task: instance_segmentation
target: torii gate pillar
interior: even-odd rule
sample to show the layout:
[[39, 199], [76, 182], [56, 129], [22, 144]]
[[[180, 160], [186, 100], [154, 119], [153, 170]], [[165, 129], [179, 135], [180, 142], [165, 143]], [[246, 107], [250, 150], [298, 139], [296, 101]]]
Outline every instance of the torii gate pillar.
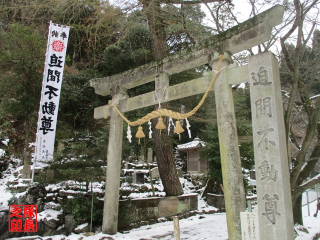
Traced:
[[[217, 116], [221, 162], [223, 181], [223, 187], [225, 203], [227, 218], [228, 236], [230, 240], [234, 240], [241, 239], [241, 235], [240, 212], [244, 212], [246, 208], [246, 204], [241, 163], [238, 139], [234, 106], [232, 90], [228, 82], [227, 70], [225, 67], [220, 73], [215, 81], [214, 88]], [[222, 61], [221, 68], [228, 65], [228, 61]], [[212, 69], [217, 69], [215, 62]]]
[[[120, 182], [121, 165], [122, 149], [123, 127], [123, 120], [114, 108], [110, 108], [110, 117], [109, 140], [107, 158], [108, 163], [107, 164], [104, 204], [102, 230], [103, 233], [112, 234], [116, 234], [118, 225], [119, 194]], [[126, 90], [119, 87], [113, 89], [112, 99], [112, 103], [119, 106], [119, 101], [126, 98]]]

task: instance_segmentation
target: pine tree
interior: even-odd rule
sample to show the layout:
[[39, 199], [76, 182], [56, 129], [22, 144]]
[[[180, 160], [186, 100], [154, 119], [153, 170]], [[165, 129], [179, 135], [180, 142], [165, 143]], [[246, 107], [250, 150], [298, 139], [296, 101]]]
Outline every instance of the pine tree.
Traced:
[[0, 77], [0, 96], [1, 100], [0, 105], [0, 132], [6, 138], [10, 139], [9, 144], [9, 152], [16, 154], [22, 154], [26, 151], [30, 151], [28, 144], [34, 140], [34, 135], [38, 113], [40, 96], [45, 48], [46, 47], [45, 40], [33, 26], [24, 26], [20, 24], [12, 24], [6, 31], [0, 33], [0, 68], [2, 73]]

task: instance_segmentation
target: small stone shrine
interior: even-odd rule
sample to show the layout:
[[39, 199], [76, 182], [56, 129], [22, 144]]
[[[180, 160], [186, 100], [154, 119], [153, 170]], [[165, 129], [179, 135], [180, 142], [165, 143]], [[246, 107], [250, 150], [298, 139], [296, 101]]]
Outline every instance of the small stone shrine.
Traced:
[[208, 161], [206, 160], [200, 161], [199, 150], [205, 147], [205, 143], [198, 138], [196, 138], [192, 141], [184, 144], [181, 144], [177, 146], [177, 150], [180, 152], [186, 152], [187, 154], [187, 172], [191, 173], [207, 173], [208, 171]]

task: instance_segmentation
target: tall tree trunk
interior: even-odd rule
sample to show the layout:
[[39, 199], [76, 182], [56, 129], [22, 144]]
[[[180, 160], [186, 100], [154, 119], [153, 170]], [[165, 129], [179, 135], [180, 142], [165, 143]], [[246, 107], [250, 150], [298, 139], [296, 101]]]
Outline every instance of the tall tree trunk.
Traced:
[[166, 40], [165, 25], [163, 22], [163, 18], [162, 16], [160, 2], [157, 0], [142, 0], [143, 6], [143, 8], [147, 16], [148, 23], [151, 35], [152, 46], [152, 50], [155, 58], [157, 60], [159, 60], [163, 58], [167, 55], [167, 47]]
[[301, 225], [303, 225], [302, 208], [302, 195], [300, 195], [297, 199], [294, 205], [293, 206], [293, 213], [294, 223], [297, 224], [297, 223]]
[[[161, 135], [159, 130], [156, 130], [154, 136], [155, 152], [157, 160], [159, 172], [165, 192], [167, 196], [175, 196], [183, 194], [183, 190], [177, 174], [173, 152], [173, 148], [171, 138], [168, 134], [163, 131]], [[147, 15], [148, 23], [151, 34], [153, 52], [157, 61], [167, 56], [167, 47], [166, 40], [165, 27], [161, 13], [161, 8], [159, 0], [142, 0], [144, 10]]]
[[158, 166], [160, 177], [165, 190], [166, 196], [175, 196], [183, 194], [183, 190], [177, 174], [174, 156], [173, 155], [173, 150], [172, 141], [170, 135], [168, 135], [166, 130], [161, 131], [156, 129], [154, 133], [154, 138], [155, 150]]

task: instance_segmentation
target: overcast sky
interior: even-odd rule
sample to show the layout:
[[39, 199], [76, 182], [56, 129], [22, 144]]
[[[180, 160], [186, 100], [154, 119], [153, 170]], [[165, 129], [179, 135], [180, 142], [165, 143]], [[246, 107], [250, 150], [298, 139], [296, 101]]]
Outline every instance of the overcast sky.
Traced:
[[[248, 19], [250, 14], [250, 10], [251, 10], [250, 6], [248, 2], [250, 0], [237, 0], [233, 1], [233, 3], [235, 5], [235, 9], [240, 21], [242, 22]], [[128, 3], [132, 4], [138, 1], [133, 0], [129, 0], [125, 1], [121, 0], [109, 0], [109, 1], [111, 5], [124, 6]], [[210, 20], [212, 20], [212, 18], [208, 10], [204, 4], [201, 4], [202, 6], [203, 11], [207, 14], [207, 21], [204, 22], [210, 24]]]

